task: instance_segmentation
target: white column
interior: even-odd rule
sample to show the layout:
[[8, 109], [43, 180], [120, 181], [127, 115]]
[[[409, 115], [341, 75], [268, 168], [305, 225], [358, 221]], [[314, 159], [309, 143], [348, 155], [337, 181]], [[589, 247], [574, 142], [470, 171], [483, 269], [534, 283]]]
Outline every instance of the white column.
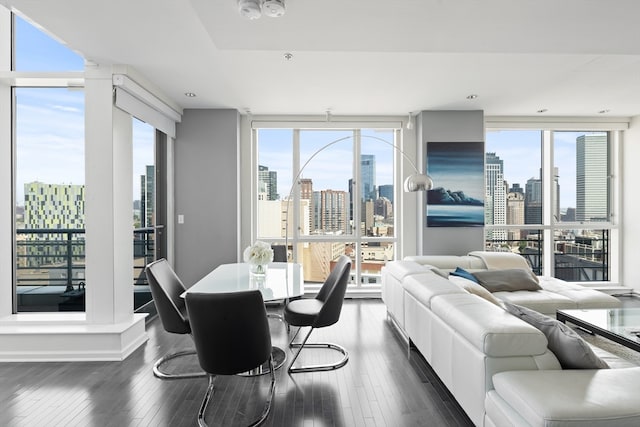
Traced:
[[85, 202], [86, 249], [86, 308], [87, 322], [91, 324], [111, 324], [130, 321], [133, 315], [133, 276], [132, 157], [132, 125], [131, 116], [113, 106], [111, 67], [87, 69], [85, 77], [85, 160], [86, 175]]
[[[0, 80], [0, 317], [10, 316], [12, 312], [13, 289], [12, 285], [13, 257], [13, 247], [14, 237], [12, 224], [15, 211], [12, 194], [12, 174], [11, 103], [11, 88], [7, 80]], [[11, 55], [11, 13], [6, 9], [0, 6], [0, 71], [10, 71]]]

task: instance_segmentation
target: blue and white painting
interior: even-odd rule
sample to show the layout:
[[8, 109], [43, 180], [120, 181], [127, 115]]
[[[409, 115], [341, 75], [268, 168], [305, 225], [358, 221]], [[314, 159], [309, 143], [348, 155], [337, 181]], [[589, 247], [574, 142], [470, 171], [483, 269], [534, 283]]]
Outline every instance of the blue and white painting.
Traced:
[[427, 198], [427, 227], [475, 227], [484, 226], [484, 142], [427, 142], [427, 171], [434, 183], [434, 188], [428, 191]]

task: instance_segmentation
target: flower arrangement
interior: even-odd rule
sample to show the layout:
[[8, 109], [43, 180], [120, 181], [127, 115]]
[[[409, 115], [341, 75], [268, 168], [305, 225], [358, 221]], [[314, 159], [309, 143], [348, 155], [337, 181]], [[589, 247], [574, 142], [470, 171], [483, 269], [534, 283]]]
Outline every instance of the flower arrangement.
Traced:
[[271, 247], [268, 243], [261, 241], [256, 241], [253, 245], [249, 246], [244, 250], [243, 257], [245, 262], [254, 265], [263, 266], [273, 261], [273, 251]]

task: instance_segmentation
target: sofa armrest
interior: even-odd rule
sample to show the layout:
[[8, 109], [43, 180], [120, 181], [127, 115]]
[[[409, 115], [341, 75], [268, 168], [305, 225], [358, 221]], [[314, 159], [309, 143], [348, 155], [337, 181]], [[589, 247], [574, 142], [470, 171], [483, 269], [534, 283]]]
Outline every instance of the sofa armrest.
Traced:
[[514, 412], [530, 425], [579, 425], [583, 426], [640, 425], [640, 367], [621, 369], [540, 371], [509, 371], [497, 373], [493, 377], [494, 391], [488, 393], [486, 405], [490, 418], [501, 418], [490, 412], [501, 412], [502, 417], [512, 417]]

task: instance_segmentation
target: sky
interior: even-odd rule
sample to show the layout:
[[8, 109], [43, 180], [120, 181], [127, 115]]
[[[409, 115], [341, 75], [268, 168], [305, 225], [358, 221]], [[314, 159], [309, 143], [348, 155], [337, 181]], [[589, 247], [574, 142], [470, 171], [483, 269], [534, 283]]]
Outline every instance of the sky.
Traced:
[[[487, 131], [485, 151], [494, 153], [504, 161], [504, 176], [510, 187], [516, 182], [524, 189], [527, 179], [540, 177], [542, 135], [540, 130], [502, 130], [500, 131]], [[562, 132], [553, 132], [554, 148], [554, 164], [558, 169], [560, 189], [560, 208], [576, 207], [576, 140], [578, 136], [588, 134], [589, 132]]]
[[[19, 205], [23, 205], [24, 195], [24, 183], [34, 181], [84, 185], [84, 92], [78, 89], [56, 88], [16, 88], [16, 200]], [[81, 71], [85, 68], [83, 58], [20, 18], [16, 16], [16, 40], [15, 67], [16, 71]], [[134, 118], [133, 125], [133, 140], [134, 170], [132, 180], [134, 200], [140, 198], [140, 175], [145, 174], [145, 165], [154, 163], [154, 128]]]
[[[305, 130], [300, 133], [300, 167], [304, 167], [301, 177], [312, 179], [314, 191], [327, 189], [348, 191], [348, 183], [353, 174], [353, 162], [354, 142], [350, 131]], [[258, 163], [278, 173], [278, 192], [283, 199], [287, 197], [291, 187], [292, 172], [293, 131], [289, 129], [260, 129], [258, 136]], [[376, 161], [376, 185], [393, 184], [393, 160], [394, 152], [392, 131], [362, 130], [361, 154], [375, 155]]]

